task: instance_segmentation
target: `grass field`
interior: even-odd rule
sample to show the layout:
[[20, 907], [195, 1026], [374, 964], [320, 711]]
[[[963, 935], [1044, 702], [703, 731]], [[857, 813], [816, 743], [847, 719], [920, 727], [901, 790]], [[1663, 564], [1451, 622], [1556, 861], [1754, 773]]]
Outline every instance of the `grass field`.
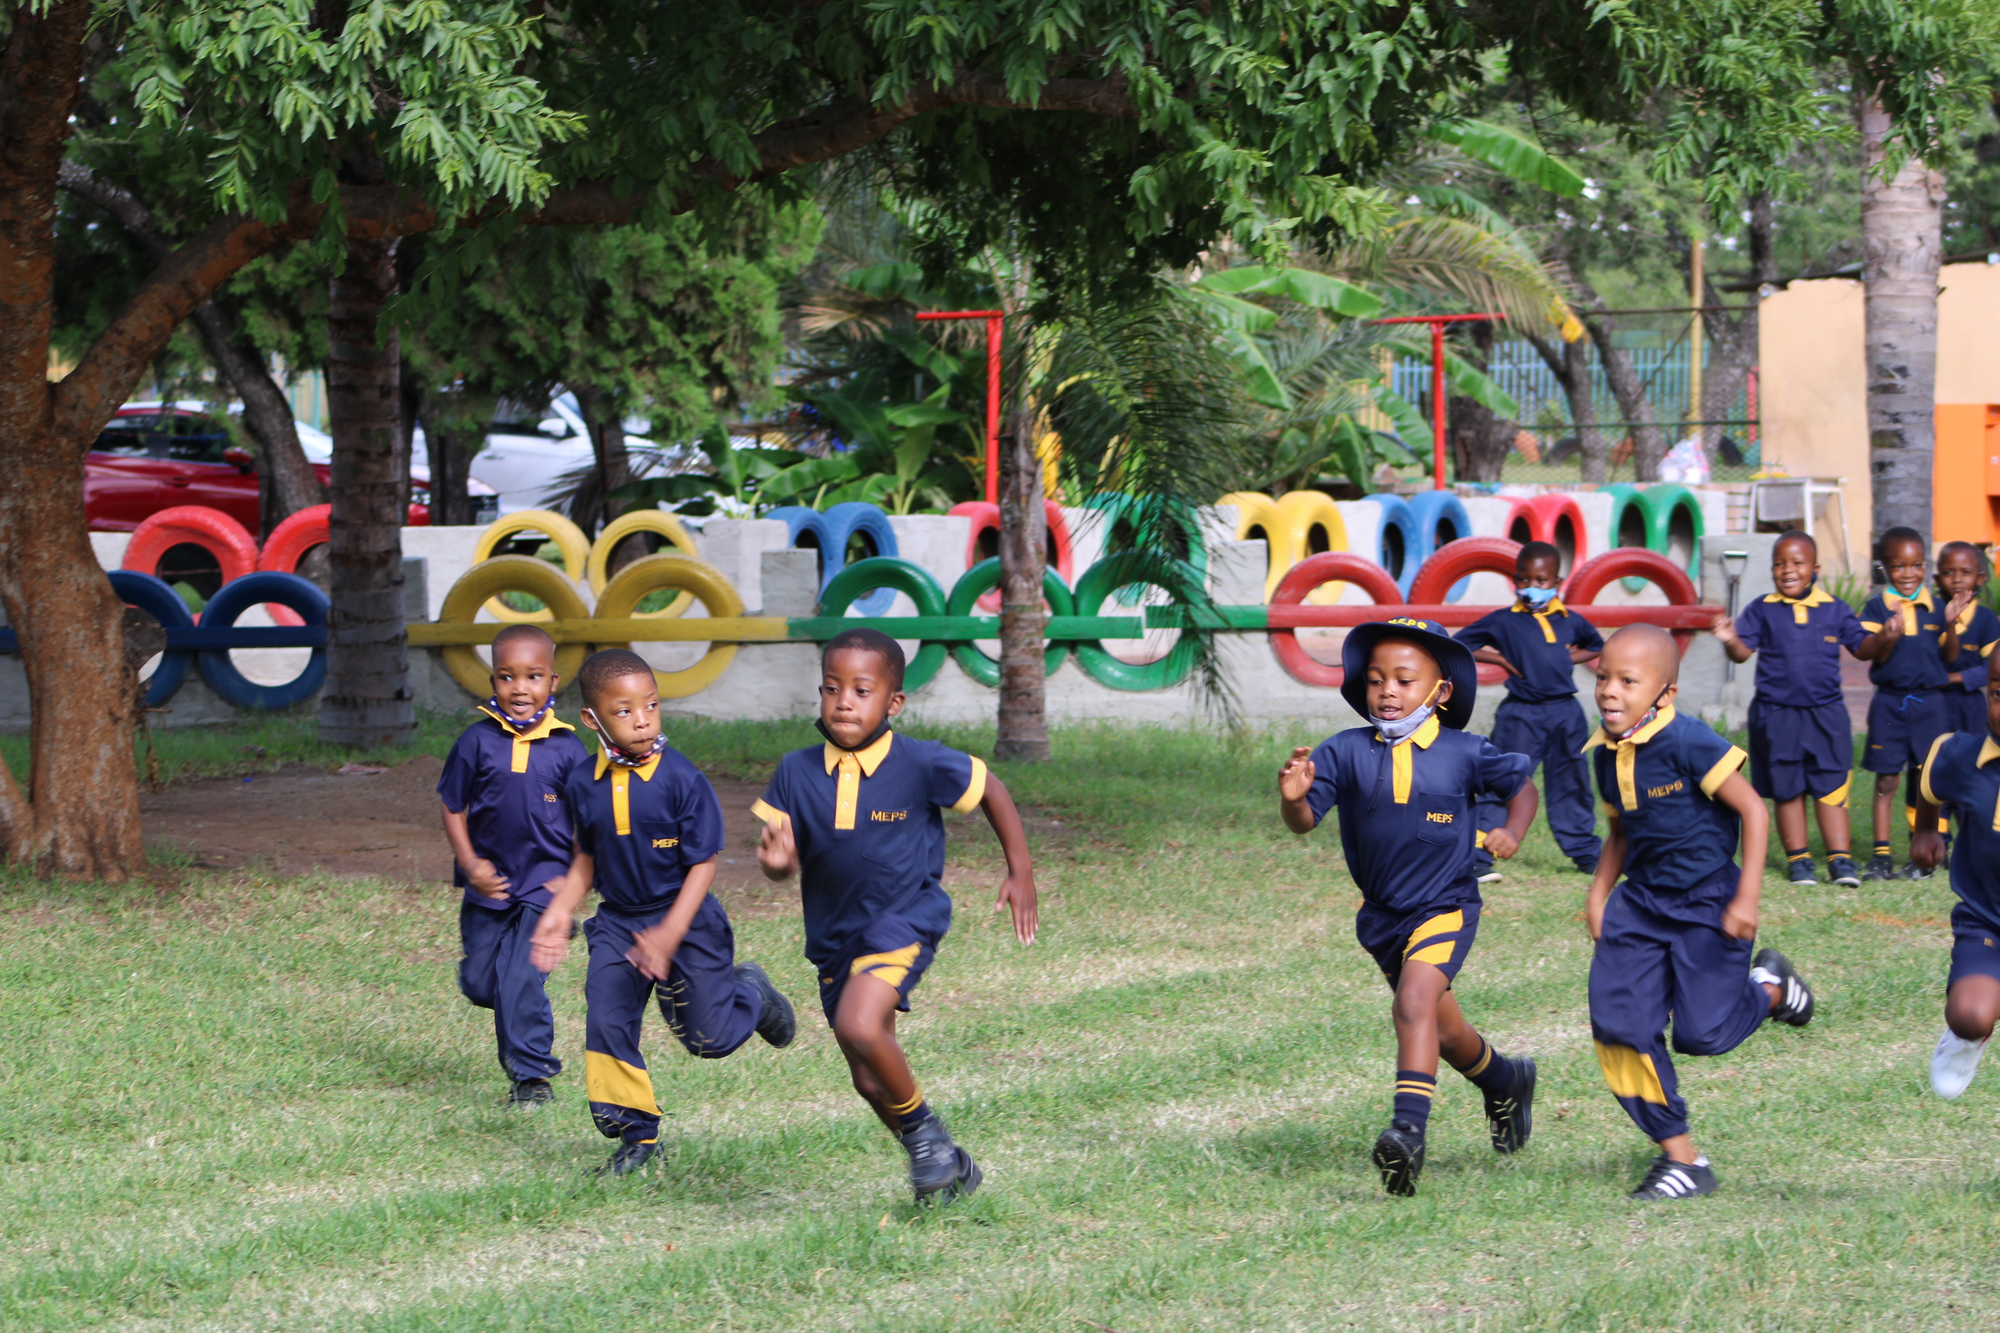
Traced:
[[[989, 907], [998, 854], [982, 823], [953, 818], [959, 919], [902, 1030], [927, 1091], [988, 1172], [977, 1199], [921, 1214], [906, 1201], [902, 1154], [853, 1096], [817, 1010], [793, 911], [739, 918], [740, 952], [765, 962], [809, 1018], [795, 1047], [697, 1063], [649, 1029], [664, 1125], [661, 1164], [647, 1176], [607, 1183], [587, 1174], [609, 1154], [582, 1106], [580, 956], [552, 979], [566, 1073], [550, 1110], [505, 1113], [487, 1018], [457, 996], [452, 891], [179, 871], [142, 888], [0, 881], [0, 1324], [9, 1329], [1006, 1329], [1134, 1332], [1171, 1329], [1991, 1329], [2000, 1315], [1999, 1070], [1951, 1105], [1928, 1094], [1923, 1065], [1940, 1025], [1949, 890], [1939, 881], [1803, 891], [1768, 880], [1765, 938], [1790, 953], [1821, 993], [1811, 1029], [1768, 1029], [1729, 1057], [1681, 1063], [1698, 1141], [1715, 1161], [1724, 1190], [1708, 1200], [1639, 1206], [1624, 1199], [1651, 1154], [1604, 1089], [1588, 1041], [1582, 889], [1540, 828], [1497, 886], [1459, 994], [1501, 1050], [1534, 1054], [1542, 1070], [1535, 1142], [1513, 1160], [1488, 1149], [1476, 1092], [1445, 1070], [1420, 1198], [1385, 1199], [1366, 1156], [1387, 1112], [1395, 1057], [1384, 987], [1351, 937], [1352, 890], [1331, 828], [1305, 841], [1282, 832], [1270, 792], [1287, 736], [1234, 743], [1204, 733], [1062, 730], [1050, 765], [1000, 770], [1029, 809], [1044, 897], [1041, 940], [1022, 950]], [[715, 769], [755, 777], [804, 727], [675, 725], [686, 750]], [[266, 729], [164, 740], [171, 766], [199, 772], [282, 758], [306, 733]]]

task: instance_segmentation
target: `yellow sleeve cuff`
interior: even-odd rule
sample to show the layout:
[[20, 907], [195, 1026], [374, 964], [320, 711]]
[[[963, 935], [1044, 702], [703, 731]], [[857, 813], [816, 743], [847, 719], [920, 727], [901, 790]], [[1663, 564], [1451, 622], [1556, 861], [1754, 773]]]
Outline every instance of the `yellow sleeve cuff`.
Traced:
[[1748, 757], [1740, 747], [1731, 746], [1729, 750], [1704, 776], [1700, 784], [1703, 795], [1712, 799], [1719, 787], [1739, 770]]
[[1621, 814], [1620, 810], [1608, 802], [1600, 802], [1601, 810], [1606, 816], [1615, 820], [1619, 818]]
[[966, 791], [951, 808], [958, 813], [969, 813], [980, 806], [984, 798], [987, 776], [987, 770], [982, 760], [975, 756], [971, 758], [972, 772]]
[[2000, 639], [1985, 645], [1979, 649], [1979, 653], [1983, 658], [1990, 657], [1993, 653], [1996, 647], [2000, 645]]
[[1919, 790], [1924, 801], [1934, 806], [1941, 807], [1944, 803], [1937, 798], [1931, 786], [1932, 767], [1941, 747], [1949, 737], [1950, 733], [1938, 737], [1930, 748], [1921, 768]]
[[1873, 622], [1864, 620], [1860, 622], [1863, 628], [1871, 633], [1877, 632], [1882, 629], [1882, 622]]
[[784, 826], [790, 819], [786, 813], [775, 808], [760, 798], [754, 802], [751, 811], [754, 816], [767, 825]]

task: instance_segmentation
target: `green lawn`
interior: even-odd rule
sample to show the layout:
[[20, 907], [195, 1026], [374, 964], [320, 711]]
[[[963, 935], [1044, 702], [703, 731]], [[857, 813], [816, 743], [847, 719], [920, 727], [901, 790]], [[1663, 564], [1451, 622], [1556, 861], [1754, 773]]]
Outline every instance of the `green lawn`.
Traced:
[[[1598, 1076], [1584, 1008], [1583, 886], [1540, 828], [1496, 887], [1459, 995], [1498, 1047], [1538, 1058], [1542, 1084], [1534, 1143], [1512, 1160], [1487, 1147], [1477, 1092], [1444, 1071], [1420, 1198], [1384, 1198], [1366, 1154], [1387, 1113], [1395, 1058], [1384, 987], [1350, 934], [1354, 896], [1331, 828], [1304, 841], [1282, 832], [1271, 790], [1289, 735], [1237, 743], [1200, 733], [1078, 728], [1057, 733], [1052, 764], [1000, 770], [1030, 812], [1045, 903], [1040, 941], [1022, 950], [989, 907], [998, 854], [982, 822], [953, 818], [960, 917], [902, 1030], [926, 1090], [988, 1173], [974, 1201], [921, 1214], [906, 1201], [902, 1154], [852, 1094], [817, 1010], [795, 912], [739, 918], [741, 954], [764, 961], [806, 1018], [795, 1047], [697, 1063], [649, 1027], [664, 1125], [662, 1164], [645, 1177], [603, 1183], [587, 1173], [609, 1154], [582, 1105], [580, 956], [552, 979], [566, 1073], [550, 1110], [506, 1113], [487, 1020], [455, 993], [455, 901], [450, 890], [190, 872], [125, 889], [0, 880], [0, 1327], [11, 1329], [1034, 1329], [1128, 1333], [1167, 1329], [1991, 1329], [2000, 1315], [1999, 1069], [1953, 1105], [1929, 1095], [1923, 1065], [1940, 1026], [1949, 891], [1941, 881], [1802, 891], [1768, 880], [1765, 936], [1795, 959], [1821, 996], [1812, 1028], [1767, 1030], [1730, 1056], [1680, 1064], [1697, 1136], [1724, 1182], [1713, 1199], [1638, 1207], [1623, 1198], [1651, 1155]], [[805, 727], [673, 724], [686, 750], [716, 770], [754, 777]], [[310, 732], [266, 728], [163, 740], [170, 766], [205, 772], [286, 757]], [[991, 734], [948, 733], [982, 750]]]

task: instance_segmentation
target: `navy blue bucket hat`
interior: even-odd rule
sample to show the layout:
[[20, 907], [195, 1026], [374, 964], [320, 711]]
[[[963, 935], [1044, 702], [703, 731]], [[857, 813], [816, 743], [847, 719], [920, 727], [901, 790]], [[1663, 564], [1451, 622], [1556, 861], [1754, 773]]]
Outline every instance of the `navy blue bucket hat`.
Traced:
[[1366, 670], [1375, 645], [1385, 639], [1402, 639], [1415, 643], [1431, 655], [1452, 687], [1449, 699], [1437, 708], [1437, 715], [1444, 726], [1463, 731], [1473, 712], [1477, 685], [1476, 664], [1469, 649], [1451, 638], [1438, 622], [1400, 616], [1384, 622], [1372, 622], [1355, 627], [1348, 634], [1342, 649], [1343, 682], [1340, 690], [1348, 703], [1364, 718], [1369, 715], [1366, 700]]

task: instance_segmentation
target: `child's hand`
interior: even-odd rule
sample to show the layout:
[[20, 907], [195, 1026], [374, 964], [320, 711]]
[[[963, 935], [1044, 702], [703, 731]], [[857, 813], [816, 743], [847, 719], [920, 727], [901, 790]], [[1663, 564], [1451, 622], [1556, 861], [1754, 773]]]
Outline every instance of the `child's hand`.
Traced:
[[788, 822], [781, 820], [764, 825], [758, 849], [758, 858], [762, 869], [770, 879], [785, 879], [798, 870], [798, 856], [795, 837]]
[[1038, 891], [1031, 873], [1020, 875], [1009, 875], [1003, 879], [996, 902], [996, 911], [1003, 907], [1011, 909], [1017, 939], [1024, 945], [1032, 944], [1036, 936], [1038, 923]]
[[1605, 903], [1599, 900], [1593, 895], [1586, 903], [1584, 916], [1587, 934], [1593, 944], [1601, 939]]
[[1722, 917], [1722, 928], [1724, 933], [1735, 939], [1749, 941], [1754, 940], [1757, 931], [1759, 914], [1757, 904], [1746, 903], [1740, 894], [1725, 907]]
[[1904, 635], [1903, 617], [1901, 607], [1891, 609], [1880, 630], [1876, 632], [1885, 642], [1892, 644]]
[[1940, 833], [1933, 829], [1912, 832], [1910, 843], [1910, 855], [1913, 862], [1924, 869], [1935, 869], [1943, 859], [1945, 843]]
[[1719, 614], [1711, 626], [1711, 632], [1716, 639], [1725, 645], [1737, 643], [1739, 641], [1733, 618], [1726, 614]]
[[625, 958], [645, 976], [658, 983], [667, 980], [674, 955], [681, 941], [681, 937], [666, 927], [665, 922], [635, 934], [633, 946], [626, 952]]
[[1519, 842], [1504, 826], [1497, 826], [1487, 833], [1485, 841], [1485, 849], [1496, 858], [1509, 859], [1518, 851]]
[[1955, 622], [1975, 600], [1973, 591], [1964, 591], [1953, 597], [1948, 604], [1945, 615], [1947, 622]]
[[567, 957], [572, 929], [572, 917], [570, 913], [553, 908], [544, 911], [531, 940], [531, 964], [545, 975], [553, 972]]
[[1958, 686], [1963, 686], [1963, 673], [1954, 671], [1948, 673], [1948, 681], [1951, 685]]
[[509, 896], [510, 882], [488, 859], [482, 857], [475, 859], [464, 868], [465, 875], [475, 891], [488, 898], [501, 899]]
[[1311, 751], [1308, 747], [1296, 747], [1281, 771], [1280, 778], [1280, 792], [1283, 799], [1288, 802], [1304, 801], [1316, 775], [1316, 768], [1309, 758]]

